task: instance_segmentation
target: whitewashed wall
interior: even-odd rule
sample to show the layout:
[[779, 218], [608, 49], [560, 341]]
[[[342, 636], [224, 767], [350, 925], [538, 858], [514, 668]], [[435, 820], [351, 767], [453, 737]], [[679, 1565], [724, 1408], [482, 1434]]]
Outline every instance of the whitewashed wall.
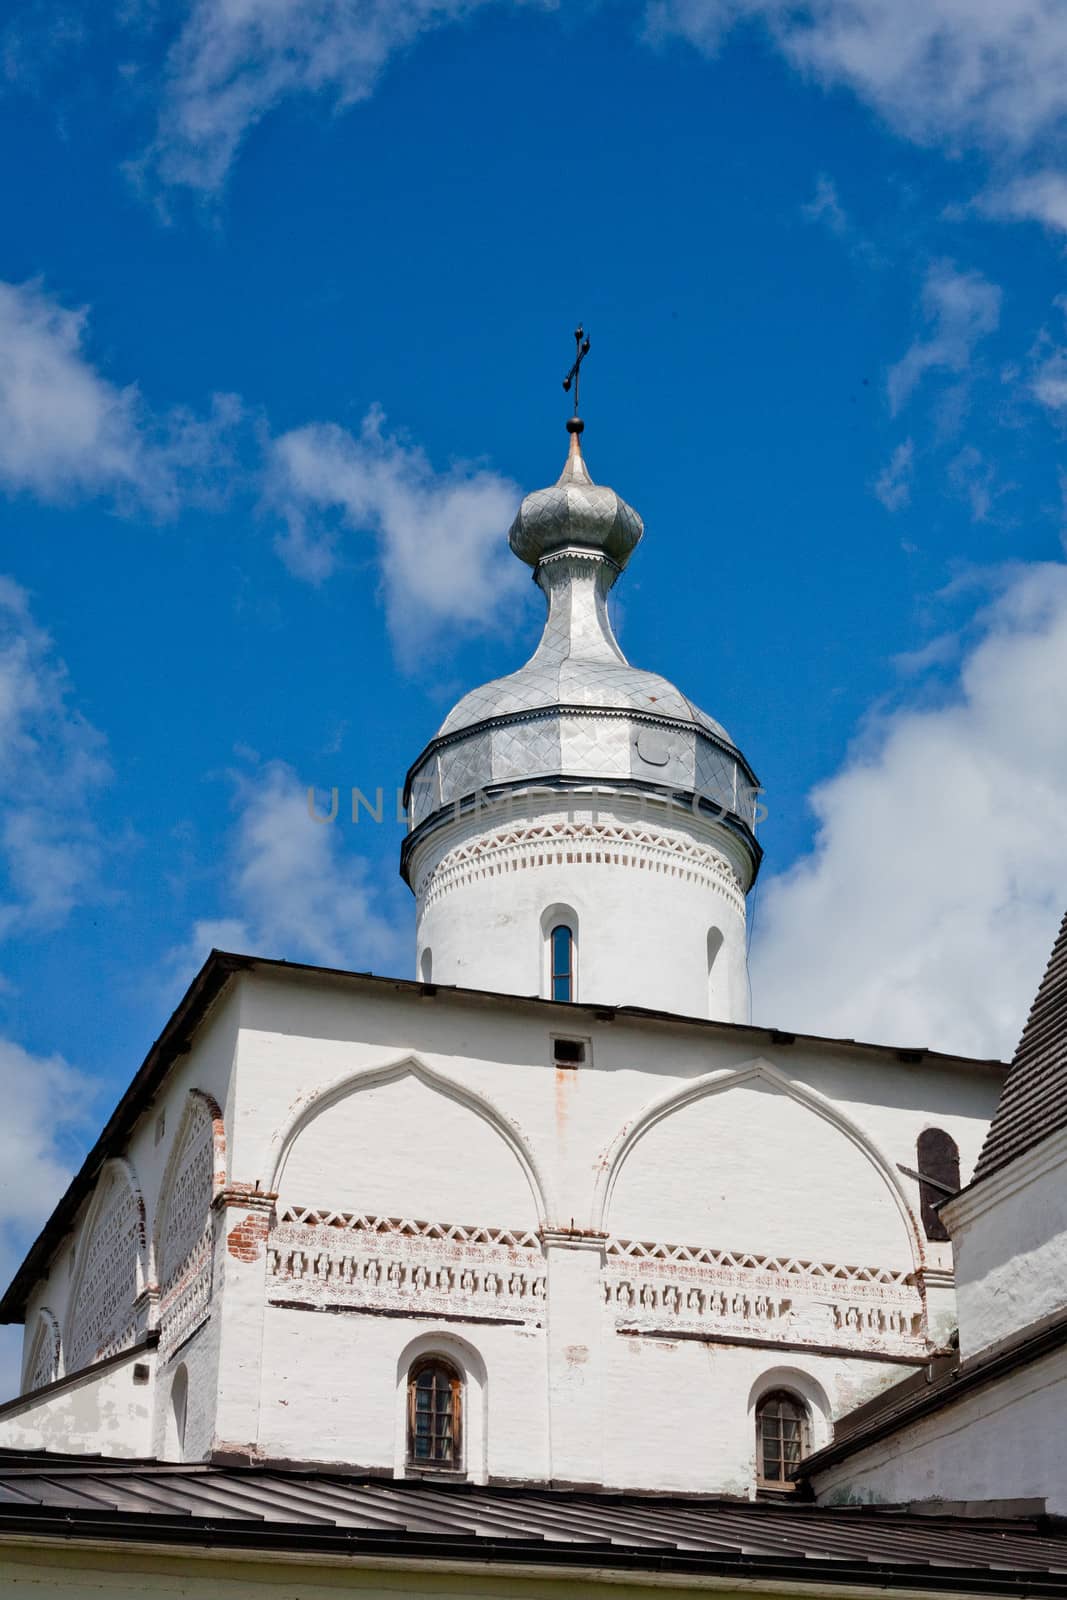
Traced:
[[[945, 1246], [927, 1246], [916, 1229], [917, 1194], [895, 1163], [913, 1164], [919, 1131], [937, 1124], [958, 1140], [965, 1174], [972, 1168], [999, 1088], [999, 1073], [968, 1064], [910, 1063], [847, 1046], [777, 1043], [744, 1029], [596, 1016], [583, 1010], [263, 972], [237, 979], [234, 996], [195, 1043], [167, 1087], [168, 1141], [194, 1088], [211, 1092], [225, 1109], [225, 1182], [215, 1198], [211, 1315], [154, 1363], [153, 1450], [178, 1454], [170, 1400], [175, 1373], [184, 1364], [190, 1390], [183, 1454], [193, 1460], [212, 1450], [403, 1470], [403, 1382], [414, 1352], [449, 1352], [467, 1377], [467, 1475], [606, 1483], [619, 1486], [744, 1492], [753, 1485], [753, 1405], [762, 1389], [783, 1382], [807, 1399], [818, 1443], [839, 1414], [912, 1369], [890, 1358], [921, 1348], [905, 1319], [922, 1310], [914, 1272], [945, 1267]], [[153, 1144], [153, 1114], [142, 1119], [129, 1148], [145, 1194], [150, 1239], [169, 1154]], [[585, 1039], [588, 1061], [576, 1071], [554, 1067], [552, 1034]], [[62, 1323], [62, 1259], [34, 1303], [55, 1304]]]
[[1067, 1436], [1067, 1350], [1062, 1349], [992, 1385], [972, 1391], [961, 1400], [828, 1469], [815, 1480], [818, 1497], [824, 1503], [899, 1503], [935, 1499], [941, 1501], [1040, 1500], [1050, 1514], [1067, 1515], [1067, 1472], [1065, 1468], [1065, 1440]]
[[[745, 895], [752, 875], [747, 853], [725, 827], [682, 804], [669, 807], [651, 798], [613, 794], [605, 788], [566, 802], [534, 792], [508, 795], [500, 804], [438, 829], [414, 857], [412, 877], [417, 903], [417, 974], [425, 976], [427, 952], [434, 981], [524, 995], [550, 995], [546, 935], [557, 919], [573, 924], [577, 945], [576, 999], [589, 1003], [632, 1004], [679, 1014], [739, 1022], [748, 1020]], [[709, 935], [713, 932], [714, 959], [709, 968]]]
[[957, 1256], [961, 1353], [965, 1359], [1012, 1335], [1041, 1318], [1067, 1308], [1067, 1129], [1062, 1129], [981, 1182], [946, 1208]]

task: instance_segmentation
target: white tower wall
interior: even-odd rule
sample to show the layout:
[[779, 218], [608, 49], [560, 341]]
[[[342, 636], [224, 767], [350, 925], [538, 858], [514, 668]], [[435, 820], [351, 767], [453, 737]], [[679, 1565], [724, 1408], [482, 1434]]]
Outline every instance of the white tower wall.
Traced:
[[417, 897], [417, 976], [431, 981], [551, 998], [550, 934], [558, 923], [571, 927], [574, 938], [573, 1000], [611, 1005], [629, 1004], [727, 1021], [748, 1020], [748, 995], [743, 850], [721, 829], [682, 804], [668, 806], [649, 797], [611, 793], [606, 787], [594, 798], [509, 793], [505, 800], [436, 832], [415, 859], [412, 875]]

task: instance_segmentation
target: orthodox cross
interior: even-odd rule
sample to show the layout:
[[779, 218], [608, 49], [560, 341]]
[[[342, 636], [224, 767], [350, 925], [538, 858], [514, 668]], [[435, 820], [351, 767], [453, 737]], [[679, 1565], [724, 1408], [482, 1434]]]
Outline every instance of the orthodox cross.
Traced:
[[590, 341], [584, 334], [584, 327], [580, 324], [575, 331], [576, 351], [576, 358], [569, 372], [563, 381], [563, 388], [565, 392], [569, 392], [573, 381], [574, 391], [574, 416], [578, 417], [579, 401], [579, 391], [580, 369], [583, 361], [590, 349]]

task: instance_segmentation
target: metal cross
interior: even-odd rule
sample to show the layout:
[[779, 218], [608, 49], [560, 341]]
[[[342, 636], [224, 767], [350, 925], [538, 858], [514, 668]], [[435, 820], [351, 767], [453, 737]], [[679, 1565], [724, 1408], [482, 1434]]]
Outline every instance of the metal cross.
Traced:
[[563, 388], [565, 392], [569, 392], [573, 381], [574, 391], [574, 416], [578, 417], [580, 369], [583, 361], [590, 349], [590, 341], [584, 334], [584, 327], [580, 324], [575, 331], [576, 351], [576, 358], [569, 372], [563, 381]]

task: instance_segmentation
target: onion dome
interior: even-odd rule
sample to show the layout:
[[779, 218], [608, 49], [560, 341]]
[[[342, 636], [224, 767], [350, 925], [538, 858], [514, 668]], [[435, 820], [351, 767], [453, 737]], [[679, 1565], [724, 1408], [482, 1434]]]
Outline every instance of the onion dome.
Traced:
[[556, 485], [525, 496], [508, 536], [512, 551], [528, 564], [549, 605], [541, 642], [525, 667], [471, 690], [456, 705], [409, 772], [405, 795], [411, 828], [401, 855], [405, 875], [413, 854], [430, 831], [447, 826], [463, 808], [503, 794], [547, 785], [552, 790], [620, 789], [693, 805], [713, 816], [737, 839], [750, 882], [761, 855], [753, 833], [759, 782], [723, 727], [663, 676], [631, 666], [616, 640], [608, 613], [608, 594], [643, 534], [641, 516], [611, 489], [593, 482], [580, 449], [581, 421], [573, 418], [568, 459]]
[[580, 449], [581, 419], [573, 418], [567, 424], [571, 437], [569, 454], [562, 473], [555, 486], [535, 491], [524, 498], [509, 532], [509, 545], [517, 557], [536, 569], [540, 561], [550, 554], [570, 547], [600, 552], [621, 572], [643, 535], [641, 516], [609, 487], [593, 484]]

